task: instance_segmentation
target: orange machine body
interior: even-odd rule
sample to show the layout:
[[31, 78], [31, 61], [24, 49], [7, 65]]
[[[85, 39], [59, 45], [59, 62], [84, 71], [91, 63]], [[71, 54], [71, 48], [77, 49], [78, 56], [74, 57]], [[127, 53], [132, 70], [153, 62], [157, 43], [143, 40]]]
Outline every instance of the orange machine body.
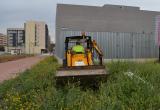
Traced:
[[86, 66], [93, 65], [92, 56], [91, 52], [90, 52], [88, 49], [86, 53], [77, 54], [73, 54], [70, 49], [69, 51], [68, 49], [67, 56], [67, 64], [68, 68], [70, 66]]

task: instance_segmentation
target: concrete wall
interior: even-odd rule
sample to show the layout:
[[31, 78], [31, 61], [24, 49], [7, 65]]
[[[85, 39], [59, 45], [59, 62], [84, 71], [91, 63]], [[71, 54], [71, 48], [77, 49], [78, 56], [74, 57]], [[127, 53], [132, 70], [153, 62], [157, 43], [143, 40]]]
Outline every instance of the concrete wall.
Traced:
[[46, 44], [45, 40], [46, 34], [45, 23], [44, 23], [40, 22], [42, 23], [37, 23], [36, 26], [37, 32], [36, 30], [37, 38], [37, 43], [39, 47], [39, 49], [45, 49], [45, 42]]
[[[125, 34], [126, 36], [128, 32], [130, 36], [132, 33], [144, 35], [142, 34], [149, 35], [153, 38], [151, 42], [155, 41], [154, 37], [155, 27], [155, 19], [157, 15], [160, 15], [160, 12], [152, 11], [140, 10], [140, 8], [138, 7], [123, 6], [113, 5], [105, 5], [101, 7], [91, 6], [73, 5], [59, 4], [57, 5], [56, 26], [56, 52], [59, 57], [62, 56], [59, 54], [63, 54], [63, 52], [57, 53], [59, 50], [64, 49], [63, 45], [60, 44], [64, 43], [64, 40], [63, 35], [61, 35], [61, 33], [70, 31], [74, 32], [78, 31], [93, 32], [97, 32], [101, 34], [97, 35], [96, 35], [100, 41], [103, 41], [102, 44], [101, 45], [105, 46], [105, 42], [109, 42], [108, 41], [104, 41], [103, 40], [101, 36], [103, 32], [110, 33], [127, 33]], [[127, 45], [128, 41], [127, 39], [125, 43], [125, 40], [123, 43]], [[117, 58], [121, 58], [120, 57], [117, 53]], [[157, 46], [156, 45], [155, 43], [152, 47], [153, 47]], [[155, 53], [154, 58], [158, 55]], [[111, 47], [114, 45], [110, 45]], [[125, 56], [122, 57], [126, 58]], [[113, 41], [113, 40], [114, 39], [110, 40]], [[106, 53], [106, 51], [103, 52]], [[156, 49], [158, 48], [153, 48]], [[153, 50], [156, 51], [158, 50]]]
[[45, 41], [46, 35], [46, 24], [43, 22], [27, 21], [25, 24], [25, 37], [26, 35], [25, 40], [26, 40], [25, 47], [25, 52], [28, 54], [41, 54], [41, 49], [46, 49], [45, 43], [47, 42]]
[[143, 33], [141, 32], [149, 33], [153, 32], [154, 22], [155, 16], [160, 14], [160, 12], [156, 12], [150, 11], [139, 10], [139, 8], [135, 10], [134, 7], [123, 8], [123, 6], [121, 6], [121, 8], [118, 6], [106, 5], [102, 7], [86, 6], [72, 5], [68, 5], [58, 4], [57, 7], [57, 14], [56, 25], [57, 29], [66, 28], [70, 29], [71, 30], [91, 31], [114, 32], [132, 32]]
[[30, 53], [33, 54], [34, 53], [34, 49], [35, 37], [35, 23], [33, 22], [29, 22], [25, 23], [25, 42], [26, 40], [25, 45], [25, 53], [30, 54]]

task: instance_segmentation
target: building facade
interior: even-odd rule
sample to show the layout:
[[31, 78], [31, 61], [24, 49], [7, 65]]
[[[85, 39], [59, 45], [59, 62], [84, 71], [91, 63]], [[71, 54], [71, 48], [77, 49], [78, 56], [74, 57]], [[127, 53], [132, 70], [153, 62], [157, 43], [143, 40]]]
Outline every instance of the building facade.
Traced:
[[46, 51], [47, 51], [48, 46], [49, 44], [48, 45], [49, 36], [48, 31], [48, 27], [45, 22], [29, 21], [28, 20], [25, 24], [25, 42], [26, 40], [25, 45], [25, 53], [30, 54], [40, 54]]
[[58, 4], [57, 6], [56, 21], [56, 54], [58, 57], [63, 58], [64, 56], [64, 39], [68, 36], [81, 35], [81, 32], [86, 32], [87, 35], [92, 36], [93, 39], [95, 39], [102, 49], [104, 54], [104, 58], [107, 59], [118, 59], [139, 58], [157, 58], [158, 56], [158, 47], [155, 41], [156, 41], [155, 33], [156, 29], [156, 16], [160, 15], [160, 12], [152, 11], [142, 10], [138, 7], [127, 6], [113, 5], [105, 5], [101, 7], [95, 6], [70, 5], [68, 4]]
[[8, 28], [7, 31], [7, 51], [14, 54], [15, 52], [15, 54], [19, 54], [24, 53], [25, 39], [25, 32], [23, 28]]
[[0, 33], [0, 46], [7, 46], [7, 36], [3, 34]]

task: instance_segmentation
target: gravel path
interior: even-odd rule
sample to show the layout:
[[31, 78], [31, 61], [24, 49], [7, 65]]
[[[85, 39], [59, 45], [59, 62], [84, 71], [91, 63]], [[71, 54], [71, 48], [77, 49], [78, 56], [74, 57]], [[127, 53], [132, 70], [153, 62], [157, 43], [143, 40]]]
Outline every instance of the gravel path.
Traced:
[[19, 73], [23, 72], [27, 69], [29, 69], [34, 65], [38, 63], [40, 61], [46, 57], [44, 56], [34, 56], [36, 57], [31, 57], [17, 60], [15, 61], [11, 61], [3, 63], [0, 63], [0, 82], [1, 84], [4, 80], [8, 80], [8, 79], [16, 77], [18, 74]]

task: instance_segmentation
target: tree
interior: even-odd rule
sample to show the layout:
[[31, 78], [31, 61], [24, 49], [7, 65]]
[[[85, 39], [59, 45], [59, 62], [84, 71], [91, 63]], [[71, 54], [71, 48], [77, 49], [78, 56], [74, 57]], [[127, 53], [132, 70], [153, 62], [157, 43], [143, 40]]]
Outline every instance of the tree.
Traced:
[[4, 46], [0, 46], [0, 51], [5, 51], [5, 47]]
[[48, 48], [49, 52], [53, 52], [53, 51], [55, 47], [55, 43], [50, 43], [49, 47]]

